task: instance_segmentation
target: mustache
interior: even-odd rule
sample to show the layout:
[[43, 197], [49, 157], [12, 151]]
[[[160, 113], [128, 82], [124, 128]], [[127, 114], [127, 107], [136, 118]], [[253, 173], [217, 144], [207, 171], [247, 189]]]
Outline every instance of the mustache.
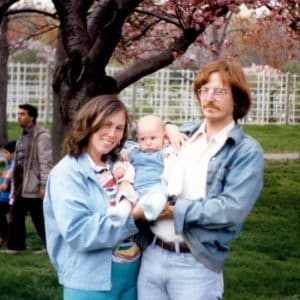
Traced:
[[211, 108], [218, 109], [218, 107], [213, 104], [209, 103], [210, 104], [203, 105], [202, 108]]

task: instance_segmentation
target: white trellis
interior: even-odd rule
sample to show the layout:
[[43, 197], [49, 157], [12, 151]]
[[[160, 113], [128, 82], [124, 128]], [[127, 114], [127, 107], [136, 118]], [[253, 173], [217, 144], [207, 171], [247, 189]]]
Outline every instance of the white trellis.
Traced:
[[50, 121], [52, 118], [52, 93], [51, 89], [52, 73], [50, 66], [47, 64], [32, 64], [10, 63], [9, 62], [8, 69], [7, 108], [7, 119], [10, 121], [15, 121], [18, 107], [19, 104], [30, 103], [36, 106], [39, 112], [39, 120], [43, 122]]
[[[165, 68], [143, 78], [121, 92], [120, 97], [126, 104], [131, 114], [135, 118], [148, 113], [160, 114], [165, 120], [171, 120], [177, 123], [197, 120], [201, 118], [201, 112], [191, 89], [195, 74], [194, 70], [176, 70], [169, 68]], [[245, 70], [250, 84], [253, 101], [251, 110], [244, 122], [254, 124], [300, 124], [300, 76], [295, 74], [275, 72], [267, 69], [259, 71]], [[9, 75], [7, 109], [7, 120], [15, 122], [18, 105], [26, 102], [36, 105], [39, 110], [39, 121], [44, 122], [52, 122], [52, 70], [48, 64], [31, 64], [9, 63], [8, 70]], [[118, 72], [119, 68], [110, 66], [106, 69], [108, 74], [112, 75]]]

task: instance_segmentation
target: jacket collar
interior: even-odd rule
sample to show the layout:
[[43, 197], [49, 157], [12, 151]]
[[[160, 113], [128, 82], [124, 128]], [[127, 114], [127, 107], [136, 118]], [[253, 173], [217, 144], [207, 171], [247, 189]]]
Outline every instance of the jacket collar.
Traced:
[[[80, 168], [80, 169], [85, 176], [97, 181], [98, 182], [94, 169], [93, 169], [87, 153], [82, 153], [77, 159], [78, 164]], [[109, 166], [110, 165], [112, 165], [112, 163], [110, 159], [108, 161]]]
[[98, 180], [96, 178], [95, 173], [92, 167], [88, 157], [87, 153], [83, 153], [77, 158], [77, 162], [80, 168], [80, 170], [85, 176], [90, 178], [94, 180]]
[[[242, 139], [244, 136], [244, 132], [241, 126], [237, 123], [235, 123], [235, 125], [231, 131], [229, 132], [228, 137], [226, 143], [239, 143]], [[189, 132], [190, 137], [191, 136], [200, 128], [204, 121], [202, 121], [194, 126]]]

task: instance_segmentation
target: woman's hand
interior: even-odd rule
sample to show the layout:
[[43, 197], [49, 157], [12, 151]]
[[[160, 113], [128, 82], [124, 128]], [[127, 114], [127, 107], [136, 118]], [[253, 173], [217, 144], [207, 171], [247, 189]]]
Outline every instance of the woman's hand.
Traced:
[[165, 127], [165, 131], [166, 137], [169, 142], [174, 149], [178, 151], [188, 138], [186, 135], [180, 132], [178, 127], [176, 125], [170, 124], [166, 124]]

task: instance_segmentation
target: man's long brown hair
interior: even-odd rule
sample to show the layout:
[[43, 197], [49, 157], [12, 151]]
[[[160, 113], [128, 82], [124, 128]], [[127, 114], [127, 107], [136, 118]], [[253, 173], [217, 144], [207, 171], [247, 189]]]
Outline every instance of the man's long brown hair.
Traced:
[[224, 83], [228, 84], [230, 86], [233, 98], [234, 104], [233, 119], [236, 121], [241, 118], [245, 117], [249, 110], [251, 105], [251, 96], [249, 86], [244, 73], [240, 64], [233, 60], [229, 59], [227, 60], [217, 60], [210, 63], [201, 68], [195, 79], [194, 86], [194, 91], [198, 100], [200, 101], [198, 91], [201, 87], [209, 81], [209, 78], [212, 73], [219, 72]]

